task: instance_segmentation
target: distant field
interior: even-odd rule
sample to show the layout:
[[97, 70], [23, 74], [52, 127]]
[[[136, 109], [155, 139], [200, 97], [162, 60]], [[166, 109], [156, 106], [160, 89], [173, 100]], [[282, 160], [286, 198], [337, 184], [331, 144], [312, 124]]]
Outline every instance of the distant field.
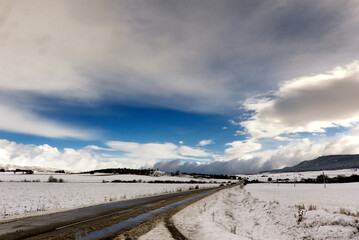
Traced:
[[[307, 206], [311, 205], [315, 205], [319, 208], [324, 208], [332, 211], [339, 211], [340, 208], [345, 208], [355, 212], [359, 210], [359, 183], [326, 184], [326, 189], [323, 184], [295, 184], [291, 184], [263, 183], [261, 184], [249, 184], [244, 188], [253, 195], [253, 196], [266, 201], [271, 201], [275, 200], [284, 204], [289, 205], [303, 204]], [[257, 180], [263, 182], [267, 182], [270, 177], [274, 182], [278, 179], [289, 179], [289, 181], [299, 181], [303, 178], [315, 178], [323, 173], [322, 171], [312, 171], [308, 172], [299, 172], [277, 173], [265, 173], [249, 175], [239, 175], [247, 178], [250, 180]], [[325, 175], [331, 178], [335, 177], [339, 175], [344, 176], [350, 176], [354, 174], [359, 174], [358, 169], [345, 169], [341, 170], [324, 171]]]
[[[265, 173], [246, 175], [237, 175], [237, 176], [249, 178], [247, 179], [252, 180], [256, 180], [266, 182], [270, 177], [274, 182], [278, 179], [289, 179], [290, 181], [294, 180], [294, 179], [298, 181], [302, 178], [315, 178], [323, 173], [322, 171], [309, 171], [305, 172], [299, 172], [277, 173]], [[355, 169], [343, 169], [341, 170], [332, 170], [324, 171], [324, 174], [330, 178], [335, 177], [339, 175], [345, 176], [349, 176], [355, 174], [359, 175], [359, 170]]]
[[108, 181], [110, 182], [114, 180], [132, 181], [133, 180], [140, 181], [138, 180], [147, 181], [152, 181], [159, 180], [164, 181], [168, 180], [175, 181], [189, 181], [193, 180], [197, 181], [214, 182], [227, 182], [229, 179], [205, 179], [188, 177], [170, 176], [163, 176], [159, 177], [143, 175], [137, 175], [125, 174], [121, 175], [107, 174], [64, 174], [50, 173], [42, 172], [44, 173], [27, 174], [8, 172], [0, 172], [0, 181], [6, 182], [13, 181], [18, 182], [26, 180], [27, 181], [34, 181], [47, 182], [50, 176], [53, 176], [58, 179], [62, 178], [66, 182], [96, 183], [101, 183], [104, 181]]

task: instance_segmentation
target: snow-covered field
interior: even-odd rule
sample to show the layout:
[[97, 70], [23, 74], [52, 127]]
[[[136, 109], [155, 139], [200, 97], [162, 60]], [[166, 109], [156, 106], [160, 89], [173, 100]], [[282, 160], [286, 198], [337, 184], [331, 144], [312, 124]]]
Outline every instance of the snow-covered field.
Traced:
[[[295, 184], [273, 184], [249, 184], [242, 189], [238, 186], [220, 191], [189, 206], [173, 216], [172, 220], [176, 228], [186, 237], [193, 240], [220, 239], [232, 240], [255, 239], [259, 240], [316, 239], [359, 239], [359, 183], [345, 183], [343, 184], [327, 184], [327, 189], [320, 184]], [[157, 227], [141, 237], [140, 240], [158, 239], [158, 235], [164, 240], [174, 240], [162, 222]], [[304, 205], [306, 209], [299, 213], [298, 205]], [[350, 211], [346, 214], [340, 213], [340, 207]]]
[[[58, 211], [103, 203], [111, 201], [116, 201], [153, 195], [174, 192], [181, 190], [185, 191], [198, 185], [196, 184], [161, 184], [139, 183], [56, 183], [34, 182], [0, 182], [0, 221], [2, 220], [25, 215], [31, 215]], [[205, 188], [217, 186], [219, 184], [198, 184], [199, 188]]]
[[[238, 176], [246, 178], [249, 180], [257, 180], [262, 182], [266, 182], [270, 176], [274, 182], [278, 179], [288, 179], [291, 181], [295, 180], [298, 181], [302, 178], [311, 178], [315, 179], [317, 176], [322, 174], [323, 172], [321, 171], [308, 171], [306, 172], [300, 172], [278, 173], [264, 173], [248, 175], [236, 175]], [[339, 175], [346, 176], [350, 176], [354, 174], [355, 174], [359, 175], [359, 170], [355, 169], [344, 169], [340, 170], [329, 170], [324, 171], [325, 176], [326, 175], [331, 178]]]
[[286, 205], [291, 206], [302, 204], [306, 206], [313, 205], [320, 209], [324, 208], [332, 212], [337, 211], [341, 208], [347, 209], [353, 212], [359, 212], [359, 183], [326, 184], [326, 189], [323, 184], [280, 184], [270, 183], [268, 184], [265, 183], [261, 184], [249, 184], [244, 188], [255, 197], [261, 200], [270, 201], [274, 201], [274, 200]]
[[146, 182], [151, 181], [159, 180], [164, 181], [168, 180], [175, 181], [192, 181], [190, 180], [209, 182], [226, 182], [229, 180], [223, 179], [208, 179], [194, 178], [183, 176], [162, 176], [158, 177], [152, 176], [140, 175], [122, 174], [124, 175], [112, 174], [65, 174], [51, 173], [41, 172], [33, 174], [27, 174], [8, 172], [0, 172], [0, 181], [6, 182], [15, 181], [13, 182], [30, 181], [34, 181], [47, 182], [50, 176], [60, 179], [61, 177], [65, 182], [88, 183], [101, 183], [104, 181], [122, 180], [124, 181], [141, 180]]
[[[321, 209], [308, 211], [304, 213], [303, 220], [299, 221], [298, 208], [279, 202], [271, 201], [270, 198], [264, 200], [258, 199], [245, 190], [241, 190], [238, 186], [230, 189], [223, 190], [197, 202], [181, 211], [172, 218], [176, 227], [183, 235], [191, 239], [199, 240], [216, 239], [264, 239], [268, 240], [295, 239], [359, 239], [359, 217], [348, 216], [343, 214], [336, 214], [325, 211]], [[155, 234], [164, 229], [155, 229], [149, 233], [142, 239], [150, 239], [151, 234]], [[327, 207], [330, 202], [327, 203], [323, 202], [321, 207]], [[333, 197], [338, 196], [334, 193]], [[173, 239], [169, 237], [165, 239]]]
[[[157, 176], [134, 175], [127, 174], [123, 175], [113, 174], [65, 174], [49, 172], [37, 172], [33, 174], [27, 174], [8, 172], [0, 172], [0, 221], [9, 218], [59, 211], [97, 204], [113, 201], [117, 201], [179, 191], [184, 191], [192, 189], [198, 185], [199, 188], [206, 188], [219, 186], [213, 182], [227, 182], [227, 180], [193, 178], [189, 176]], [[188, 182], [192, 180], [206, 182], [209, 184], [164, 184], [158, 183], [154, 184], [146, 182], [157, 180], [164, 181], [175, 181]], [[114, 180], [131, 181], [135, 180], [143, 183], [110, 183]], [[65, 183], [49, 183], [48, 181], [50, 176], [62, 181]]]
[[[359, 183], [327, 184], [325, 189], [323, 184], [286, 184], [265, 183], [261, 184], [247, 184], [243, 190], [238, 186], [218, 192], [191, 205], [173, 216], [174, 224], [183, 235], [193, 240], [210, 239], [267, 239], [271, 240], [290, 239], [359, 239]], [[151, 181], [156, 180], [189, 181], [194, 179], [189, 177], [175, 177], [165, 176], [159, 177], [132, 175], [109, 175], [99, 174], [95, 175], [61, 174], [46, 173], [29, 175], [6, 173], [0, 173], [0, 184], [0, 221], [9, 218], [40, 213], [46, 213], [102, 203], [177, 191], [195, 187], [197, 184], [162, 184], [138, 183], [102, 183], [103, 181], [122, 180], [128, 181], [133, 180]], [[290, 173], [250, 175], [249, 178], [265, 181], [270, 177], [274, 180], [278, 178], [298, 179], [299, 177], [308, 178], [315, 178], [323, 172], [305, 172], [303, 173]], [[162, 222], [159, 226], [140, 238], [141, 240], [148, 239], [173, 239]], [[324, 173], [330, 177], [341, 175], [348, 176], [359, 172], [348, 170], [328, 171]], [[52, 175], [57, 178], [62, 178], [66, 183], [48, 183], [48, 178]], [[303, 212], [303, 218], [299, 221], [298, 205], [304, 205], [307, 210]], [[199, 187], [207, 187], [218, 186], [218, 184], [198, 184]], [[350, 210], [351, 216], [340, 213], [340, 209]], [[23, 182], [25, 178], [27, 181], [40, 180], [40, 182]]]

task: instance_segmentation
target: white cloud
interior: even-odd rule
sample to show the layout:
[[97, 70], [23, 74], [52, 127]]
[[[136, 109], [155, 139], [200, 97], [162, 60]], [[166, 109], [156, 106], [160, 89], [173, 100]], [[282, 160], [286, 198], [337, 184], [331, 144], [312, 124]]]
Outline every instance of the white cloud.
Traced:
[[0, 130], [29, 134], [48, 137], [59, 138], [64, 138], [69, 137], [73, 138], [88, 139], [95, 138], [93, 137], [97, 134], [93, 131], [89, 130], [84, 130], [80, 128], [71, 127], [64, 124], [60, 123], [41, 117], [22, 107], [15, 107], [8, 105], [6, 106], [0, 103], [0, 114], [1, 118], [0, 125]]
[[231, 120], [230, 118], [229, 123], [235, 126], [237, 126], [241, 125], [241, 122], [240, 121], [236, 121], [232, 119]]
[[94, 145], [89, 145], [84, 148], [86, 149], [98, 151], [97, 150], [111, 151], [113, 149], [105, 148], [104, 148]]
[[[247, 155], [248, 158], [233, 158], [236, 156], [242, 156], [249, 151], [260, 148], [254, 143], [237, 142], [236, 144], [230, 144], [234, 147], [227, 150], [227, 155], [221, 156], [213, 161], [206, 163], [199, 164], [195, 161], [194, 163], [177, 161], [161, 161], [156, 163], [153, 167], [172, 172], [179, 170], [182, 172], [200, 172], [222, 174], [255, 173], [259, 171], [263, 171], [281, 168], [287, 166], [293, 166], [305, 160], [310, 160], [323, 155], [342, 154], [359, 154], [359, 135], [354, 134], [354, 132], [346, 136], [338, 136], [330, 138], [326, 138], [319, 142], [312, 141], [308, 139], [299, 139], [277, 149], [251, 153], [252, 154]], [[241, 150], [242, 148], [242, 152], [237, 152]], [[222, 159], [227, 157], [227, 159]]]
[[248, 140], [244, 141], [236, 141], [229, 143], [226, 144], [226, 146], [229, 146], [225, 151], [224, 155], [221, 157], [225, 160], [230, 160], [235, 158], [246, 159], [250, 158], [251, 157], [250, 153], [254, 151], [260, 150], [262, 146], [261, 144], [255, 141], [251, 140]]
[[199, 157], [210, 157], [211, 154], [202, 149], [181, 145], [179, 146], [172, 143], [146, 143], [142, 144], [133, 142], [113, 141], [110, 141], [105, 143], [111, 148], [111, 150], [124, 152], [124, 156], [133, 159], [133, 160], [140, 159], [148, 162], [160, 160], [177, 159], [177, 158], [184, 159], [195, 159]]
[[350, 126], [355, 122], [359, 121], [359, 110], [357, 106], [359, 98], [359, 63], [356, 61], [344, 67], [337, 67], [333, 71], [323, 74], [300, 78], [285, 82], [281, 86], [278, 91], [275, 92], [271, 98], [256, 98], [247, 100], [244, 105], [247, 110], [255, 112], [253, 116], [247, 121], [240, 123], [254, 139], [274, 137], [284, 134], [303, 132], [325, 132], [324, 128], [339, 126]]
[[[321, 155], [336, 154], [359, 154], [359, 139], [356, 133], [357, 130], [352, 130], [348, 136], [339, 133], [334, 137], [326, 137], [326, 128], [331, 127], [335, 128], [342, 127], [352, 128], [357, 125], [359, 118], [359, 110], [357, 106], [359, 102], [359, 63], [356, 61], [344, 67], [338, 67], [327, 73], [294, 79], [283, 83], [278, 90], [267, 97], [260, 97], [249, 99], [244, 102], [244, 106], [249, 112], [254, 111], [253, 115], [250, 119], [240, 123], [248, 135], [248, 140], [242, 141], [235, 141], [226, 145], [230, 147], [226, 149], [224, 154], [216, 160], [228, 160], [237, 159], [241, 161], [253, 161], [248, 169], [268, 169], [294, 165], [302, 161], [312, 159]], [[312, 139], [300, 137], [303, 132], [312, 133]], [[279, 142], [287, 144], [276, 148]], [[265, 143], [265, 149], [262, 148]]]
[[[82, 149], [78, 149], [66, 148], [62, 150], [45, 144], [44, 145], [20, 144], [3, 139], [0, 142], [0, 164], [10, 164], [22, 166], [35, 166], [47, 168], [64, 169], [74, 171], [82, 171], [103, 168], [117, 167], [138, 168], [142, 166], [152, 167], [155, 162], [166, 159], [197, 159], [204, 162], [203, 157], [209, 157], [212, 155], [204, 150], [187, 146], [180, 146], [170, 143], [150, 143], [142, 144], [131, 142], [112, 141], [105, 144], [111, 148], [103, 148], [93, 145], [89, 145]], [[109, 154], [101, 153], [95, 151], [109, 151]], [[115, 151], [120, 151], [125, 152], [119, 154]]]
[[211, 154], [202, 149], [194, 148], [187, 146], [181, 146], [178, 150], [180, 154], [184, 156], [195, 157], [208, 157], [212, 156]]
[[89, 170], [107, 166], [107, 167], [119, 165], [114, 162], [108, 163], [103, 163], [99, 157], [84, 149], [77, 150], [69, 148], [65, 148], [62, 152], [58, 149], [50, 146], [46, 144], [37, 146], [28, 144], [19, 144], [5, 140], [0, 140], [0, 164], [10, 164], [24, 166], [35, 166], [47, 168], [51, 168], [68, 170], [79, 171]]
[[[209, 154], [199, 149], [182, 146], [179, 147], [168, 143], [160, 144], [143, 144], [123, 142], [115, 142], [109, 143], [113, 148], [109, 149], [105, 148], [99, 148], [92, 146], [79, 149], [66, 148], [63, 150], [47, 145], [18, 144], [7, 140], [0, 140], [0, 164], [11, 164], [23, 166], [34, 166], [79, 171], [113, 167], [123, 167], [138, 168], [142, 166], [151, 167], [157, 167], [171, 171], [180, 169], [183, 172], [200, 172], [232, 174], [239, 173], [247, 173], [294, 165], [304, 160], [308, 160], [313, 159], [321, 155], [340, 154], [359, 154], [359, 137], [357, 130], [353, 130], [347, 135], [336, 136], [331, 138], [325, 138], [318, 142], [307, 139], [300, 139], [293, 141], [289, 144], [273, 150], [257, 151], [262, 146], [255, 142], [242, 142], [238, 141], [228, 145], [225, 155], [219, 156], [212, 161], [203, 162], [202, 157], [207, 157]], [[184, 160], [188, 159], [186, 154], [191, 154], [190, 159], [199, 160], [193, 163], [177, 161], [167, 161], [179, 157]], [[111, 154], [96, 154], [95, 150], [110, 150]], [[124, 155], [116, 155], [115, 151], [125, 151]], [[146, 154], [139, 154], [136, 150], [144, 150]], [[152, 158], [149, 154], [158, 158]], [[239, 159], [238, 156], [245, 156]], [[174, 158], [165, 158], [169, 156]], [[200, 165], [198, 161], [202, 162]]]
[[211, 144], [215, 143], [214, 142], [212, 139], [208, 139], [206, 140], [201, 140], [198, 144], [198, 146], [205, 146]]
[[234, 135], [235, 136], [245, 135], [248, 134], [246, 131], [241, 130], [237, 130]]
[[111, 148], [116, 151], [123, 151], [125, 156], [130, 158], [137, 159], [149, 160], [162, 159], [173, 159], [182, 157], [177, 153], [178, 146], [172, 143], [148, 143], [142, 144], [134, 142], [112, 141], [106, 142], [106, 144]]
[[296, 140], [287, 145], [274, 150], [269, 150], [259, 153], [255, 154], [254, 156], [260, 159], [262, 164], [260, 167], [268, 169], [272, 169], [281, 168], [287, 166], [292, 166], [297, 164], [305, 160], [311, 160], [317, 157], [326, 155], [347, 154], [359, 154], [359, 136], [349, 135], [350, 136], [345, 136], [341, 135], [343, 136], [338, 136], [329, 138], [325, 138], [320, 141], [316, 141], [310, 140], [305, 138]]

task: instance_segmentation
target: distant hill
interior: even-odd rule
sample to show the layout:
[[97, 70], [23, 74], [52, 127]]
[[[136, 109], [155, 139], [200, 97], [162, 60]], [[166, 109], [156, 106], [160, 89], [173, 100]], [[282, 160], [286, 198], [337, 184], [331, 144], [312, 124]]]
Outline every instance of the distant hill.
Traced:
[[155, 171], [154, 169], [139, 169], [121, 168], [109, 168], [107, 169], [99, 169], [91, 171], [83, 172], [81, 173], [88, 174], [102, 173], [109, 174], [124, 174], [143, 175], [153, 175]]
[[356, 155], [336, 155], [322, 156], [317, 158], [313, 160], [310, 160], [304, 161], [292, 167], [286, 167], [282, 169], [272, 170], [269, 172], [292, 172], [309, 171], [332, 170], [359, 168], [359, 154], [354, 154]]
[[4, 169], [6, 171], [10, 171], [18, 169], [27, 170], [32, 170], [36, 172], [54, 172], [60, 169], [49, 168], [45, 168], [36, 166], [24, 166], [9, 164], [0, 164], [0, 169]]

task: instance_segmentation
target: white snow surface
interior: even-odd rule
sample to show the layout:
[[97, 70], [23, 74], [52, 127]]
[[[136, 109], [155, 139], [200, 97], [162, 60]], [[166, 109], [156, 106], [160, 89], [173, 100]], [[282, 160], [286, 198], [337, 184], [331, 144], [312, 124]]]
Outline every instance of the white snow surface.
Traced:
[[268, 240], [307, 239], [359, 239], [359, 218], [347, 215], [330, 213], [321, 209], [317, 210], [307, 211], [302, 220], [298, 224], [298, 208], [278, 202], [259, 199], [253, 196], [248, 192], [237, 186], [232, 188], [223, 190], [197, 202], [182, 210], [173, 217], [174, 224], [183, 235], [190, 239], [200, 240], [215, 239], [224, 239], [228, 240], [235, 239], [264, 239]]
[[[304, 172], [297, 172], [275, 173], [263, 173], [247, 175], [236, 175], [243, 178], [247, 178], [249, 180], [258, 180], [263, 182], [267, 181], [269, 177], [273, 179], [274, 182], [278, 179], [288, 179], [291, 181], [295, 180], [300, 182], [301, 178], [310, 178], [314, 179], [319, 175], [320, 175], [324, 172], [322, 171], [308, 171]], [[354, 174], [358, 175], [359, 173], [358, 169], [343, 169], [339, 170], [325, 170], [324, 173], [327, 176], [331, 178], [333, 177], [337, 177], [338, 175], [345, 176], [350, 176]]]
[[359, 183], [326, 184], [326, 189], [323, 184], [286, 184], [264, 183], [262, 184], [249, 184], [245, 187], [248, 192], [250, 192], [253, 196], [266, 201], [271, 201], [275, 200], [288, 206], [293, 206], [303, 204], [307, 207], [310, 205], [314, 205], [319, 209], [325, 209], [331, 212], [339, 211], [341, 207], [354, 212], [359, 212]]
[[175, 192], [179, 190], [185, 191], [198, 185], [200, 189], [217, 186], [219, 184], [162, 184], [140, 183], [57, 183], [35, 182], [0, 182], [0, 221], [12, 218], [66, 210], [76, 208], [104, 203], [112, 201], [117, 201], [154, 195]]
[[121, 180], [125, 181], [140, 180], [148, 182], [157, 180], [164, 181], [168, 180], [173, 181], [188, 181], [195, 180], [193, 181], [213, 182], [215, 181], [219, 183], [229, 181], [225, 179], [211, 179], [193, 178], [189, 176], [159, 176], [159, 177], [143, 175], [119, 174], [62, 174], [50, 172], [40, 172], [32, 174], [27, 174], [8, 172], [0, 172], [0, 181], [7, 182], [20, 182], [25, 180], [28, 181], [34, 181], [47, 182], [50, 176], [60, 179], [61, 177], [65, 182], [86, 183], [99, 183], [105, 181]]

